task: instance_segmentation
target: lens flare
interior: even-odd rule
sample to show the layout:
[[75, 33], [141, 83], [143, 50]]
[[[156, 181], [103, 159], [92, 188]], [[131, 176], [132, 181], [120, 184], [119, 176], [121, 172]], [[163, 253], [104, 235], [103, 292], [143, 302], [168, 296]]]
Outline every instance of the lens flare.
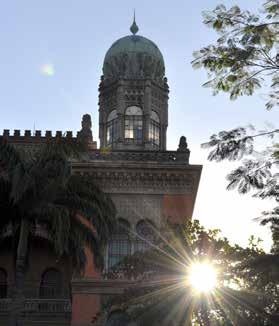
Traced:
[[208, 293], [212, 291], [215, 287], [217, 283], [217, 273], [216, 269], [210, 264], [208, 263], [196, 263], [191, 266], [190, 271], [189, 278], [189, 282], [192, 288], [196, 291], [202, 293]]
[[54, 76], [55, 72], [55, 69], [53, 64], [44, 64], [40, 67], [40, 71], [42, 75], [49, 76], [49, 77]]

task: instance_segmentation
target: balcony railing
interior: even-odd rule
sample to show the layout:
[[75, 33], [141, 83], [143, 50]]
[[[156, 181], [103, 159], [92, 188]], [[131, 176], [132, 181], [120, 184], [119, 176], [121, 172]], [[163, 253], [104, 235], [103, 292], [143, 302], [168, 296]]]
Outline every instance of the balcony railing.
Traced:
[[[71, 313], [71, 301], [67, 299], [25, 299], [23, 312], [26, 313], [41, 313], [60, 314]], [[0, 299], [0, 313], [7, 313], [11, 310], [12, 300], [10, 299]]]
[[54, 299], [26, 299], [24, 305], [24, 311], [26, 312], [53, 313], [70, 313], [71, 311], [71, 304], [70, 300]]

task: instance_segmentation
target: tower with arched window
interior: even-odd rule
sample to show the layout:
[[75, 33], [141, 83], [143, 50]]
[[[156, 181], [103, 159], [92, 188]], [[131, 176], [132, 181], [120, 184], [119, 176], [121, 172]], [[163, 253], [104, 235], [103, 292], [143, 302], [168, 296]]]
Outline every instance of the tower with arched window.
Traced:
[[101, 147], [108, 147], [114, 150], [166, 150], [166, 134], [168, 123], [168, 97], [169, 89], [165, 75], [165, 66], [163, 57], [157, 45], [150, 40], [142, 36], [137, 35], [138, 28], [134, 20], [131, 30], [132, 34], [119, 39], [110, 48], [107, 52], [104, 60], [103, 69], [99, 90], [99, 121], [100, 143]]
[[[137, 34], [139, 29], [134, 19], [130, 35], [122, 37], [113, 43], [105, 54], [99, 88], [99, 132], [100, 148], [90, 152], [86, 160], [72, 162], [73, 172], [85, 174], [93, 178], [101, 189], [112, 197], [117, 211], [116, 227], [104, 251], [105, 257], [103, 275], [93, 280], [91, 271], [81, 280], [77, 279], [72, 282], [74, 297], [73, 309], [76, 313], [73, 325], [79, 325], [80, 320], [89, 322], [92, 312], [92, 307], [88, 302], [89, 295], [95, 303], [107, 294], [116, 295], [122, 292], [124, 288], [129, 287], [129, 281], [124, 279], [121, 273], [114, 273], [119, 263], [124, 262], [126, 257], [155, 247], [168, 222], [179, 224], [192, 217], [202, 166], [189, 164], [190, 153], [185, 136], [181, 136], [178, 148], [173, 150], [167, 150], [168, 105], [169, 87], [165, 72], [165, 65], [162, 53], [154, 42]], [[130, 325], [129, 318], [121, 311], [113, 311], [101, 325]], [[93, 311], [99, 312], [96, 304]]]

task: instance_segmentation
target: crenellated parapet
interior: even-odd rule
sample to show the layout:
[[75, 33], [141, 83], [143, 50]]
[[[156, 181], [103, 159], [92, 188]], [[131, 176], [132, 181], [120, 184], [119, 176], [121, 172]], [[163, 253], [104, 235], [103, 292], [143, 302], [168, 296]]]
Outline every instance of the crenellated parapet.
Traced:
[[[17, 129], [13, 131], [8, 129], [4, 129], [3, 134], [0, 134], [0, 141], [4, 140], [9, 143], [16, 144], [41, 144], [45, 143], [50, 140], [58, 139], [62, 138], [73, 142], [78, 141], [81, 131], [77, 132], [76, 136], [73, 136], [73, 131], [68, 131], [64, 132], [60, 131], [53, 132], [49, 130], [45, 131], [37, 130], [33, 133], [29, 130], [22, 131]], [[88, 144], [90, 144], [90, 148], [95, 149], [98, 147], [95, 141], [88, 139]]]
[[86, 141], [90, 150], [97, 149], [97, 143], [93, 139], [91, 128], [92, 127], [90, 115], [87, 114], [83, 116], [82, 122], [82, 126], [81, 130], [77, 132], [75, 136], [74, 136], [72, 131], [65, 131], [67, 132], [57, 131], [53, 132], [50, 130], [43, 131], [41, 130], [36, 130], [33, 132], [30, 130], [26, 130], [22, 131], [18, 129], [13, 130], [4, 129], [2, 134], [0, 134], [0, 142], [3, 141], [19, 146], [35, 146], [41, 144], [47, 143], [48, 141], [61, 139], [66, 140], [70, 142], [76, 142], [80, 140]]

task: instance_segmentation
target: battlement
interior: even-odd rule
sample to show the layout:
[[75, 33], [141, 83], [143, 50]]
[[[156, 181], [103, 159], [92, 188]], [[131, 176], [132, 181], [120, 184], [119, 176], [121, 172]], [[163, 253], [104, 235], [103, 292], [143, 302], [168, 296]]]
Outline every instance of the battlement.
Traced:
[[[73, 131], [65, 131], [67, 132], [57, 131], [53, 132], [47, 129], [44, 133], [42, 130], [36, 130], [33, 134], [30, 129], [22, 131], [18, 129], [12, 130], [14, 131], [8, 129], [4, 129], [2, 134], [0, 134], [0, 143], [3, 139], [9, 143], [17, 145], [32, 145], [41, 144], [45, 143], [50, 140], [59, 139], [64, 139], [75, 142], [83, 136], [81, 131], [77, 132], [76, 136], [73, 136]], [[97, 143], [92, 139], [88, 138], [86, 140], [88, 143], [90, 149], [97, 149]]]
[[53, 133], [51, 130], [47, 130], [44, 132], [40, 130], [35, 130], [33, 134], [32, 134], [31, 130], [25, 130], [22, 132], [18, 128], [13, 131], [8, 129], [4, 129], [3, 134], [0, 134], [0, 142], [4, 140], [6, 142], [20, 146], [28, 145], [29, 146], [41, 144], [45, 143], [51, 140], [56, 140], [63, 139], [68, 140], [72, 142], [76, 142], [82, 139], [84, 141], [88, 144], [89, 149], [97, 149], [97, 142], [93, 141], [93, 137], [91, 127], [92, 125], [91, 120], [91, 116], [88, 114], [84, 114], [82, 120], [82, 128], [74, 137], [72, 131], [67, 131], [63, 133], [62, 131], [57, 131]]
[[[56, 131], [53, 136], [51, 131], [49, 130], [45, 131], [44, 136], [42, 131], [41, 130], [37, 130], [32, 134], [31, 130], [26, 130], [22, 133], [21, 134], [21, 130], [16, 129], [13, 131], [4, 128], [3, 133], [0, 137], [6, 137], [16, 139], [27, 140], [31, 138], [33, 139], [50, 138], [57, 137], [61, 138], [62, 137], [71, 138], [75, 138], [72, 131], [67, 131], [64, 133], [61, 131]], [[77, 132], [77, 138], [79, 133], [80, 132]]]

